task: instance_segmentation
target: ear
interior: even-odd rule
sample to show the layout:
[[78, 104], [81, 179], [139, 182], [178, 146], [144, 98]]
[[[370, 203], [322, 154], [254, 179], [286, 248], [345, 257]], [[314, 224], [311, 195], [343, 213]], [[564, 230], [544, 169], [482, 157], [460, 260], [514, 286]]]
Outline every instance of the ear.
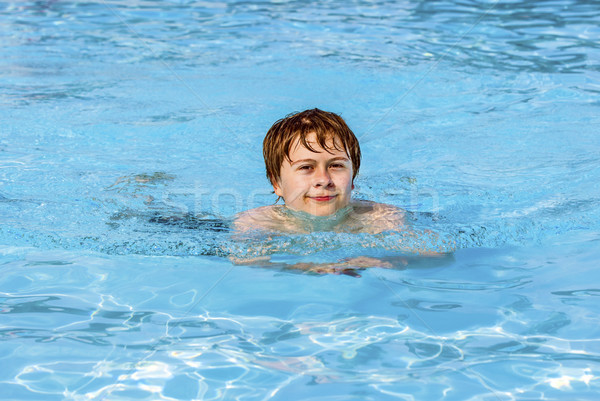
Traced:
[[275, 194], [279, 197], [283, 198], [283, 193], [280, 186], [278, 182], [274, 182], [272, 183]]

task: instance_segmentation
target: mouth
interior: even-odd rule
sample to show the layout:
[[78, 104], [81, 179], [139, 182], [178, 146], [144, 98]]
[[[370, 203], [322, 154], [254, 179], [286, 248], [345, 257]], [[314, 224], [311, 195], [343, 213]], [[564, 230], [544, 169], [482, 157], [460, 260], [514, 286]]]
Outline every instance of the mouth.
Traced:
[[328, 195], [326, 196], [310, 196], [309, 198], [318, 202], [327, 202], [332, 200], [338, 195]]

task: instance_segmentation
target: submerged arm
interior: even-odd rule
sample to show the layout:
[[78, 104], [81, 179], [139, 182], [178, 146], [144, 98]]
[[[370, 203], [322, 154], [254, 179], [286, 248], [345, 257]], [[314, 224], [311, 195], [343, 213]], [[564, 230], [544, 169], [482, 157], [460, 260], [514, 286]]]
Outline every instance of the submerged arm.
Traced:
[[372, 267], [389, 268], [393, 267], [392, 263], [379, 259], [365, 256], [341, 260], [337, 262], [322, 263], [302, 262], [292, 264], [280, 262], [274, 262], [267, 256], [245, 259], [236, 258], [231, 256], [229, 258], [234, 264], [241, 265], [250, 265], [269, 268], [277, 268], [287, 270], [293, 270], [319, 274], [342, 274], [356, 277], [360, 277], [358, 270]]

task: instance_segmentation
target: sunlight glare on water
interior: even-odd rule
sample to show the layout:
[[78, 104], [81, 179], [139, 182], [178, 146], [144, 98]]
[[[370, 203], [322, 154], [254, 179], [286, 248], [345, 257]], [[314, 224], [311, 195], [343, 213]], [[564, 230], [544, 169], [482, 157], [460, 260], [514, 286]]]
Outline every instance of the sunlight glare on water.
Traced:
[[[598, 315], [600, 240], [600, 112], [600, 4], [596, 1], [259, 1], [47, 1], [6, 1], [0, 4], [0, 342], [0, 399], [339, 400], [596, 400], [600, 385], [600, 327]], [[236, 240], [229, 226], [235, 213], [276, 201], [263, 170], [262, 139], [273, 122], [291, 112], [315, 107], [341, 114], [360, 139], [363, 158], [354, 196], [404, 208], [412, 231], [400, 233], [360, 234], [321, 232]], [[393, 267], [359, 270], [359, 276], [311, 274], [291, 269], [233, 265], [228, 257], [271, 256], [276, 263], [322, 263], [358, 256], [395, 258]], [[424, 258], [414, 250], [455, 250], [451, 256]]]

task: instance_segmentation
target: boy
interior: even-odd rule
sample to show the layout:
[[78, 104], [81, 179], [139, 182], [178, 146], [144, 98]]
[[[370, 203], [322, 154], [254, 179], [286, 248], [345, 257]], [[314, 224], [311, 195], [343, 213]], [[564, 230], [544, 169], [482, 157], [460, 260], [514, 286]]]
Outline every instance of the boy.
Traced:
[[352, 200], [351, 193], [354, 188], [354, 180], [359, 171], [361, 156], [358, 140], [341, 117], [333, 113], [312, 109], [288, 116], [278, 121], [269, 129], [263, 143], [263, 152], [267, 174], [276, 195], [284, 200], [284, 205], [274, 205], [257, 208], [241, 213], [234, 222], [236, 233], [258, 232], [303, 233], [319, 231], [380, 233], [384, 231], [401, 229], [404, 224], [404, 212], [393, 206], [373, 202]]
[[[284, 205], [275, 205], [260, 207], [239, 214], [234, 222], [234, 228], [238, 236], [243, 237], [248, 234], [308, 233], [314, 231], [325, 231], [375, 234], [392, 230], [401, 231], [404, 227], [404, 211], [394, 206], [367, 201], [358, 201], [351, 198], [355, 178], [359, 171], [361, 156], [358, 140], [340, 116], [317, 109], [312, 109], [288, 116], [278, 121], [270, 128], [263, 142], [263, 151], [267, 174], [276, 195], [284, 200]], [[355, 269], [370, 267], [391, 267], [399, 262], [404, 265], [408, 262], [404, 257], [395, 257], [384, 260], [368, 257], [359, 257], [332, 263], [297, 263], [293, 265], [270, 262], [269, 256], [243, 260], [232, 256], [231, 260], [238, 264], [251, 264], [324, 273], [344, 274], [359, 276]]]

